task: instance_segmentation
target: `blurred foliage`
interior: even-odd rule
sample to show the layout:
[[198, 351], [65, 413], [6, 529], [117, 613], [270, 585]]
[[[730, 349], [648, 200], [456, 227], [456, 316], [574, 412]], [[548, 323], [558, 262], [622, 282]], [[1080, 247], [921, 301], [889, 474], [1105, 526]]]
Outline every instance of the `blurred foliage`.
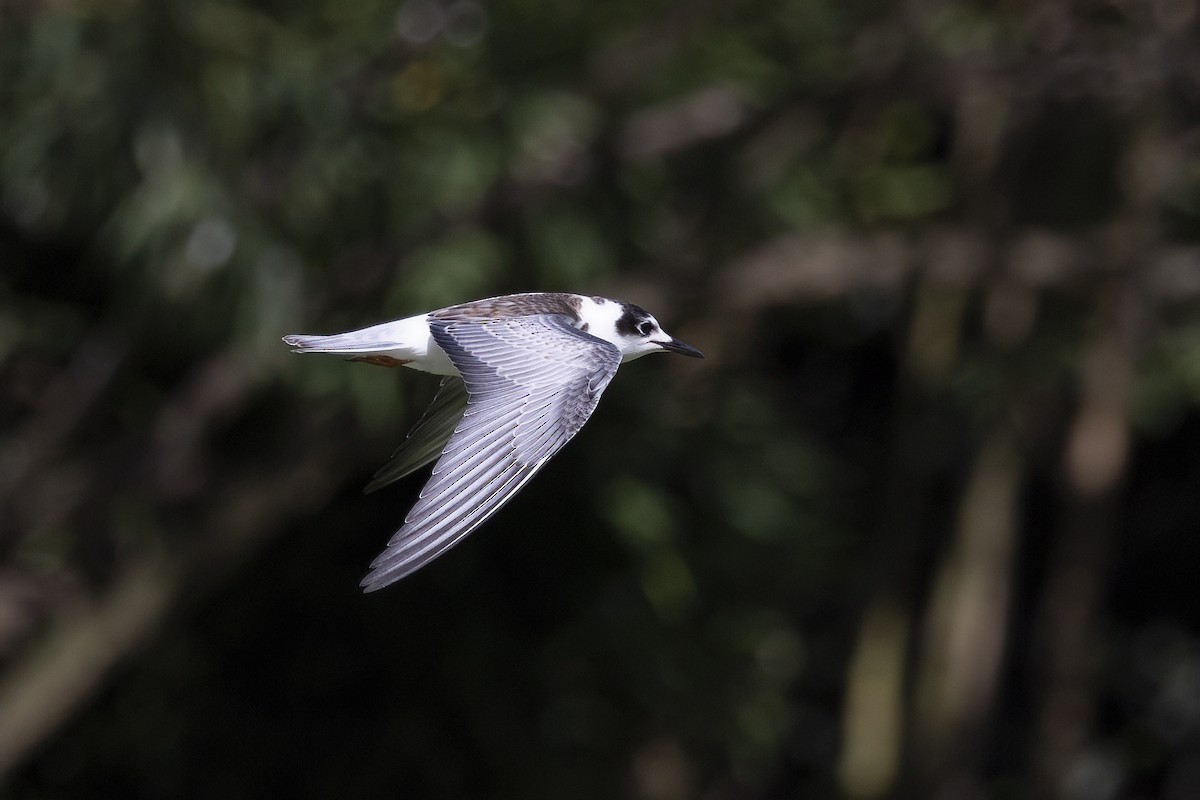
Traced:
[[[1200, 207], [1198, 9], [1194, 0], [1135, 3], [628, 2], [427, 0], [68, 2], [0, 0], [0, 527], [0, 780], [13, 797], [523, 797], [635, 798], [938, 797], [1187, 798], [1200, 765], [1200, 611], [1193, 572], [1200, 561]], [[385, 593], [361, 597], [356, 582], [419, 491], [420, 477], [365, 499], [358, 491], [434, 391], [427, 378], [287, 353], [282, 333], [342, 330], [492, 294], [528, 290], [597, 292], [646, 305], [709, 360], [651, 359], [623, 368], [586, 430], [511, 505], [451, 554]]]

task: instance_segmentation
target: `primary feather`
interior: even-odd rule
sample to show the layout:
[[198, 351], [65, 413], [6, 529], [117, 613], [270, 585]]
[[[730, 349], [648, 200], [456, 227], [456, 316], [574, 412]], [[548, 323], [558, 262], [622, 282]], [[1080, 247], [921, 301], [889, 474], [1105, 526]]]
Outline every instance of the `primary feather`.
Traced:
[[431, 478], [401, 528], [374, 562], [362, 585], [368, 591], [375, 591], [414, 571], [447, 550], [482, 524], [507, 501], [584, 425], [620, 363], [620, 352], [615, 346], [582, 332], [557, 315], [537, 315], [483, 322], [431, 322], [431, 333], [460, 373], [468, 395], [466, 410], [437, 462]]
[[528, 293], [480, 300], [335, 335], [289, 335], [283, 339], [298, 352], [341, 353], [357, 361], [387, 366], [402, 366], [445, 376], [433, 402], [391, 459], [377, 472], [364, 491], [373, 492], [436, 460], [431, 476], [403, 524], [376, 560], [361, 586], [373, 592], [413, 572], [462, 540], [504, 505], [584, 425], [620, 364], [651, 352], [671, 351], [699, 358], [701, 352], [667, 335], [650, 314], [637, 306], [603, 298], [561, 293]]

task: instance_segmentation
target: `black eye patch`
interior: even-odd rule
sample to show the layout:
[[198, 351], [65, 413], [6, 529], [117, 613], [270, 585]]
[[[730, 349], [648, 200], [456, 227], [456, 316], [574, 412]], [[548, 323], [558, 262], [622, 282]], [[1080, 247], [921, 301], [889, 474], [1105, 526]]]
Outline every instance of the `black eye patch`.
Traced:
[[647, 324], [649, 313], [634, 304], [622, 303], [623, 312], [616, 322], [615, 327], [618, 333], [626, 336], [647, 335], [642, 332], [642, 325]]

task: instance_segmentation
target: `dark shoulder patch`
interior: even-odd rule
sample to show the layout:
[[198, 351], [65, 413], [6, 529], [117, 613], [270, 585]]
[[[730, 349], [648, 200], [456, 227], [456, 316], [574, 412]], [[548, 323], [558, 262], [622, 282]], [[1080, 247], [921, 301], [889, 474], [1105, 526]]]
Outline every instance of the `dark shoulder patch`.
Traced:
[[555, 293], [528, 293], [503, 296], [470, 302], [448, 307], [431, 313], [432, 317], [449, 320], [471, 320], [507, 318], [545, 314], [559, 314], [577, 322], [580, 318], [579, 310], [581, 305], [580, 298], [573, 294], [553, 292]]
[[622, 303], [623, 312], [616, 322], [615, 327], [618, 332], [627, 336], [639, 336], [637, 328], [638, 324], [650, 318], [650, 314], [640, 307], [630, 303]]

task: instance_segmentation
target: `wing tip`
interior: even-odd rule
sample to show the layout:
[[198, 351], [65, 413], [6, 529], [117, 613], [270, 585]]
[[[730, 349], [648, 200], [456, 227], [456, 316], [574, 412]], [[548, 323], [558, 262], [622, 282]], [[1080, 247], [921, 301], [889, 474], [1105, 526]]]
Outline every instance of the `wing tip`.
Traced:
[[398, 581], [409, 574], [413, 570], [378, 568], [373, 565], [369, 572], [364, 576], [359, 585], [364, 594], [369, 594], [380, 590]]
[[429, 560], [413, 560], [397, 559], [391, 543], [371, 562], [368, 571], [359, 584], [364, 593], [372, 593], [393, 584], [415, 572], [426, 564]]
[[364, 594], [370, 594], [380, 590], [391, 583], [393, 581], [380, 581], [373, 579], [372, 574], [369, 574], [363, 578], [359, 585]]

